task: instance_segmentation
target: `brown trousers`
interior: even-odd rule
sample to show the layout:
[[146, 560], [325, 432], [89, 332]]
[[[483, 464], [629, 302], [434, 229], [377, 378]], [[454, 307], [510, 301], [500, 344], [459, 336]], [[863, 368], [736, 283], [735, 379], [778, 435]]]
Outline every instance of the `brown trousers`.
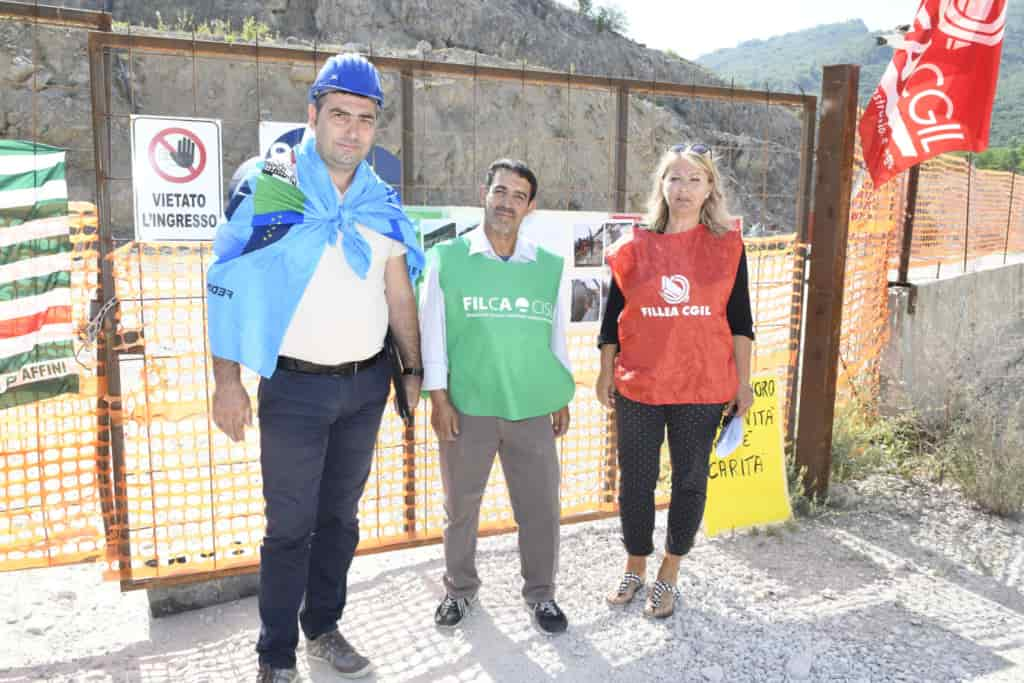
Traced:
[[560, 468], [550, 416], [546, 415], [519, 421], [466, 415], [459, 412], [459, 434], [454, 441], [440, 441], [440, 462], [447, 518], [444, 539], [446, 570], [443, 581], [447, 592], [451, 597], [468, 598], [475, 596], [481, 584], [475, 560], [481, 502], [496, 452], [500, 458], [517, 525], [524, 599], [530, 604], [554, 598], [559, 544], [560, 504], [559, 500]]

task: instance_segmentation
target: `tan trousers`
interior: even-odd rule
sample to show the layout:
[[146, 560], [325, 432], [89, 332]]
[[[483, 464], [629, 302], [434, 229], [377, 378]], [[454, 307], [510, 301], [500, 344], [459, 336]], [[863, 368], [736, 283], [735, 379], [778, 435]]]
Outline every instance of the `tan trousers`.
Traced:
[[554, 598], [554, 586], [558, 560], [560, 504], [559, 499], [560, 469], [550, 415], [511, 422], [500, 418], [471, 416], [459, 413], [459, 434], [455, 441], [440, 441], [440, 462], [447, 518], [444, 536], [446, 571], [443, 581], [448, 595], [458, 598], [470, 598], [475, 596], [481, 584], [475, 565], [480, 506], [495, 454], [499, 454], [517, 525], [524, 599], [530, 604]]

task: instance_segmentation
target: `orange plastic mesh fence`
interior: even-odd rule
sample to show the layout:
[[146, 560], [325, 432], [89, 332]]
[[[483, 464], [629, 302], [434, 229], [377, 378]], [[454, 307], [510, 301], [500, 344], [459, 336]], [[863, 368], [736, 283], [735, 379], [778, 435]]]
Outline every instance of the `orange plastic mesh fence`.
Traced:
[[[244, 443], [231, 443], [212, 423], [209, 412], [212, 372], [206, 349], [204, 274], [211, 257], [209, 244], [175, 245], [130, 243], [113, 254], [116, 293], [121, 301], [117, 324], [120, 373], [122, 383], [124, 448], [123, 480], [116, 487], [112, 533], [129, 542], [117, 545], [108, 576], [147, 585], [184, 574], [218, 572], [256, 564], [264, 526], [257, 429], [249, 429]], [[370, 475], [360, 506], [361, 552], [440, 539], [445, 519], [436, 440], [429, 426], [429, 404], [421, 402], [411, 439], [392, 410], [386, 410]], [[562, 475], [562, 510], [564, 519], [616, 514], [617, 490], [613, 422], [594, 397], [593, 386], [600, 365], [594, 325], [570, 331], [569, 349], [578, 389], [572, 405], [573, 428], [559, 443]], [[796, 357], [805, 248], [791, 238], [747, 240], [758, 339], [755, 348], [755, 371], [775, 373], [788, 398]], [[486, 532], [512, 529], [515, 523], [499, 466], [494, 467], [481, 513], [481, 526]], [[255, 397], [256, 376], [244, 374], [248, 390]], [[658, 490], [659, 503], [668, 501], [667, 481]]]
[[903, 226], [906, 174], [902, 174], [876, 189], [864, 167], [858, 150], [855, 160], [855, 177], [860, 184], [854, 191], [850, 207], [837, 389], [841, 398], [853, 397], [868, 400], [876, 398], [880, 379], [880, 357], [889, 335], [888, 322], [888, 272], [893, 255], [898, 259], [899, 242]]
[[[74, 343], [81, 364], [79, 392], [0, 410], [0, 570], [8, 570], [61, 565], [103, 556], [103, 532], [101, 500], [97, 484], [106, 436], [99, 418], [98, 402], [103, 390], [93, 352], [79, 340]], [[90, 305], [98, 290], [98, 243], [96, 210], [92, 204], [70, 201], [68, 220], [73, 249], [71, 272], [72, 322], [75, 329], [83, 332], [89, 319]]]
[[926, 162], [921, 166], [910, 263], [912, 269], [936, 265], [936, 274], [945, 265], [962, 266], [965, 259], [970, 262], [981, 258], [1024, 251], [1024, 175], [1001, 171], [981, 170], [969, 166], [966, 158], [950, 155], [943, 155]]

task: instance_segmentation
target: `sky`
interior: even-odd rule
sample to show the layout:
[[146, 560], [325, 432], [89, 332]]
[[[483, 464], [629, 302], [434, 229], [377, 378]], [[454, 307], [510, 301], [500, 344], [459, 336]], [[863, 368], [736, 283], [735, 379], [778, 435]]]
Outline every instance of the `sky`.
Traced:
[[[901, 24], [911, 23], [920, 0], [701, 0], [697, 2], [674, 0], [594, 0], [594, 6], [615, 5], [624, 11], [628, 20], [627, 36], [652, 48], [665, 50], [670, 49], [684, 58], [691, 60], [718, 49], [734, 47], [741, 42], [754, 39], [763, 39], [828, 23], [835, 23], [855, 19], [862, 19], [870, 30], [889, 29]], [[558, 0], [561, 4], [575, 8], [574, 0]]]

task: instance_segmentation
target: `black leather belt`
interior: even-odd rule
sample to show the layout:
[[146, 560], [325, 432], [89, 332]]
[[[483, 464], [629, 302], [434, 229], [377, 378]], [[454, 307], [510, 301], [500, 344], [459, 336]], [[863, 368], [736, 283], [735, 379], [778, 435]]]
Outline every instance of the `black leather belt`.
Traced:
[[377, 363], [385, 354], [383, 349], [368, 359], [331, 365], [324, 365], [284, 356], [279, 356], [277, 362], [277, 369], [309, 374], [322, 374], [348, 376], [370, 367]]

